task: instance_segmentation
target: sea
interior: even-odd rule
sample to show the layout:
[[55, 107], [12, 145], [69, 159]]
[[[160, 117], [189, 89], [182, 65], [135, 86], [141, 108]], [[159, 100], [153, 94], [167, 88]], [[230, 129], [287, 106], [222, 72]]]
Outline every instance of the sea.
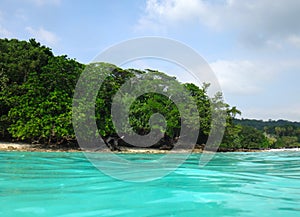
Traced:
[[[129, 166], [121, 170], [117, 170], [118, 165], [108, 161], [108, 153], [94, 153], [99, 161], [97, 165], [82, 152], [71, 153], [63, 152], [0, 152], [0, 216], [7, 217], [21, 216], [26, 217], [39, 216], [48, 217], [90, 217], [97, 216], [111, 217], [115, 216], [126, 217], [159, 217], [176, 216], [191, 217], [210, 216], [215, 217], [236, 216], [255, 217], [259, 216], [282, 217], [300, 217], [300, 151], [280, 151], [278, 152], [261, 152], [249, 153], [245, 152], [225, 153], [217, 153], [204, 165], [199, 164], [202, 154], [191, 154], [180, 165], [166, 164], [156, 167], [155, 171], [165, 170], [167, 173], [155, 173], [145, 166], [145, 170], [132, 171]], [[164, 154], [115, 154], [119, 158], [123, 158], [127, 162], [143, 165], [163, 158]], [[101, 167], [101, 159], [107, 159], [102, 163], [115, 172], [112, 175]], [[149, 179], [139, 179], [139, 177], [153, 177]], [[174, 158], [181, 157], [178, 153]], [[119, 171], [122, 175], [118, 176]]]

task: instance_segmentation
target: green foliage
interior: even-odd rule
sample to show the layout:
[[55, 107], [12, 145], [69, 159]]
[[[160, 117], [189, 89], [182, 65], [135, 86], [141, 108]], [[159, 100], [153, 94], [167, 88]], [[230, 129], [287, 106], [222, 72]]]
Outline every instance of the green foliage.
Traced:
[[[273, 129], [276, 127], [291, 126], [299, 128], [300, 126], [300, 122], [295, 122], [284, 120], [271, 120], [271, 119], [267, 121], [251, 119], [234, 119], [234, 123], [246, 126], [250, 126], [262, 131], [266, 128]], [[271, 133], [274, 134], [274, 131]]]
[[209, 86], [209, 84], [204, 83], [202, 87], [202, 89], [197, 86], [191, 83], [187, 83], [183, 85], [190, 93], [191, 97], [192, 96], [196, 103], [199, 114], [200, 121], [199, 124], [199, 135], [197, 143], [200, 144], [205, 144], [211, 129], [211, 103], [209, 98], [207, 94], [207, 90]]
[[269, 143], [269, 147], [272, 148], [286, 148], [299, 147], [300, 145], [300, 123], [296, 122], [292, 122], [283, 120], [274, 121], [270, 120], [268, 121], [254, 120], [244, 119], [238, 120], [240, 119], [235, 119], [234, 122], [237, 123], [242, 124], [240, 125], [251, 127], [256, 129], [263, 133], [266, 136]]
[[238, 125], [228, 125], [225, 130], [223, 138], [222, 143], [220, 146], [221, 149], [230, 150], [238, 149], [242, 148], [242, 146], [241, 142], [242, 138], [240, 134], [242, 129], [242, 126]]
[[[207, 91], [210, 85], [205, 83], [200, 88], [191, 83], [182, 84], [175, 79], [161, 72], [149, 69], [143, 71], [134, 69], [123, 69], [108, 63], [93, 63], [86, 66], [64, 56], [54, 56], [50, 49], [31, 39], [27, 41], [0, 39], [0, 140], [19, 140], [52, 145], [76, 143], [72, 122], [72, 103], [77, 104], [78, 117], [86, 127], [84, 133], [87, 137], [98, 133], [103, 137], [113, 136], [118, 137], [113, 120], [111, 112], [115, 102], [117, 103], [119, 121], [117, 120], [124, 134], [136, 133], [142, 135], [146, 135], [153, 130], [163, 137], [157, 148], [166, 145], [172, 147], [178, 135], [189, 138], [198, 135], [197, 144], [206, 144], [209, 135], [218, 133], [225, 126], [225, 132], [221, 146], [222, 150], [292, 147], [300, 147], [300, 123], [288, 122], [283, 120], [266, 122], [254, 120], [238, 120], [234, 118], [242, 113], [235, 107], [231, 107], [224, 101], [221, 93], [217, 93], [213, 98], [209, 98]], [[84, 67], [88, 73], [88, 79], [83, 81], [89, 91], [83, 91], [78, 99], [73, 102], [73, 96], [76, 84]], [[100, 79], [104, 80], [95, 97], [91, 99]], [[158, 119], [154, 122], [149, 123], [154, 114], [159, 114], [164, 117]], [[96, 122], [98, 132], [94, 132], [89, 127], [91, 122]], [[185, 135], [181, 135], [182, 123], [188, 130]], [[153, 90], [140, 95], [134, 95], [144, 90]], [[128, 112], [126, 107], [118, 106], [122, 104], [128, 105]], [[86, 116], [85, 110], [92, 111]], [[143, 82], [139, 87], [138, 82]], [[126, 92], [124, 86], [128, 87]]]
[[42, 67], [48, 64], [49, 59], [53, 57], [53, 55], [50, 49], [44, 46], [42, 46], [33, 39], [28, 42], [24, 41], [19, 41], [15, 39], [10, 40], [6, 39], [1, 39], [0, 42], [0, 88], [0, 139], [10, 139], [11, 135], [7, 130], [12, 122], [8, 116], [9, 110], [18, 104], [18, 97], [25, 93], [25, 89], [23, 85], [28, 79], [30, 73], [34, 72], [38, 74], [41, 73]]
[[[200, 126], [189, 112], [196, 112], [194, 115], [199, 116], [198, 112], [190, 104], [178, 101], [188, 96], [192, 100], [198, 100], [197, 104], [202, 107], [206, 104], [190, 94], [190, 90], [186, 90], [187, 96], [183, 94], [185, 86], [177, 81], [176, 78], [168, 76], [164, 73], [152, 70], [147, 70], [143, 71], [131, 69], [124, 70], [114, 66], [106, 76], [105, 80], [101, 87], [96, 100], [96, 122], [101, 136], [116, 135], [111, 115], [112, 101], [121, 103], [118, 107], [122, 107], [122, 104], [129, 104], [129, 112], [124, 108], [118, 110], [118, 125], [121, 125], [122, 133], [130, 136], [133, 132], [142, 135], [147, 135], [151, 130], [155, 130], [158, 134], [163, 135], [169, 138], [174, 138], [178, 136], [181, 128], [181, 121], [184, 121], [190, 129], [190, 133], [199, 129], [191, 126]], [[101, 68], [107, 67], [102, 63], [98, 63], [87, 66], [89, 71], [93, 71], [97, 70], [102, 71]], [[157, 113], [161, 114], [164, 118], [159, 120], [150, 127], [149, 122], [152, 116]], [[153, 90], [153, 92], [149, 91], [137, 97], [133, 94], [138, 92], [143, 93], [144, 90]], [[201, 90], [197, 87], [193, 92], [199, 91], [205, 99], [204, 90]], [[175, 97], [179, 103], [175, 105], [172, 97]], [[166, 119], [166, 129], [161, 127], [164, 123]], [[181, 116], [179, 110], [184, 111], [185, 115]], [[129, 113], [129, 120], [126, 120], [126, 113]], [[126, 82], [127, 88], [121, 87]], [[208, 126], [209, 122], [202, 125]], [[184, 135], [187, 137], [190, 135]]]
[[149, 133], [151, 129], [150, 128], [149, 121], [152, 115], [156, 113], [160, 113], [167, 121], [167, 130], [165, 131], [159, 127], [163, 125], [163, 119], [158, 120], [161, 122], [153, 126], [153, 128], [159, 130], [162, 134], [165, 133], [171, 137], [180, 133], [175, 131], [180, 128], [180, 114], [175, 104], [169, 99], [166, 96], [154, 93], [148, 93], [138, 98], [132, 105], [130, 109], [130, 125], [133, 127], [134, 131], [141, 135], [145, 135]]
[[28, 42], [15, 40], [6, 40], [0, 40], [1, 52], [1, 60], [2, 72], [0, 81], [6, 80], [0, 91], [1, 113], [0, 125], [2, 128], [2, 139], [13, 137], [14, 139], [45, 144], [58, 144], [75, 139], [71, 119], [71, 115], [72, 97], [76, 82], [84, 66], [74, 60], [70, 60], [65, 56], [54, 57], [50, 49], [43, 46], [33, 40]]
[[262, 132], [252, 127], [247, 126], [243, 126], [241, 132], [240, 131], [241, 141], [241, 148], [246, 149], [256, 149], [254, 148], [264, 149], [269, 147], [269, 143], [267, 139]]

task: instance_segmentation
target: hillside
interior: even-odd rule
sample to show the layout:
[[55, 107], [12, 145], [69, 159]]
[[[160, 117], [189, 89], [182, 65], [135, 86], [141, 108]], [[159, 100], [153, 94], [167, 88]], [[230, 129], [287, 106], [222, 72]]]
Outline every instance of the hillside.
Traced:
[[269, 142], [269, 146], [272, 148], [279, 148], [296, 147], [300, 147], [300, 123], [286, 120], [272, 120], [266, 121], [251, 119], [234, 119], [234, 123], [241, 126], [254, 128], [264, 133], [264, 135], [268, 138]]
[[237, 124], [245, 126], [250, 126], [255, 128], [259, 130], [264, 130], [265, 127], [280, 127], [287, 126], [300, 127], [300, 122], [296, 122], [285, 120], [270, 120], [266, 121], [253, 119], [234, 119], [234, 123]]
[[[99, 134], [111, 150], [119, 151], [121, 146], [130, 147], [140, 145], [158, 149], [173, 149], [178, 140], [202, 147], [207, 143], [209, 136], [219, 134], [225, 127], [225, 132], [220, 147], [222, 151], [245, 149], [262, 149], [300, 146], [300, 123], [279, 120], [266, 122], [257, 120], [235, 119], [241, 112], [235, 106], [231, 106], [224, 101], [221, 92], [210, 98], [207, 93], [210, 85], [205, 83], [200, 87], [190, 83], [181, 83], [176, 78], [155, 70], [124, 69], [109, 63], [94, 63], [86, 65], [80, 63], [73, 59], [69, 59], [67, 55], [55, 56], [50, 49], [31, 39], [27, 41], [0, 39], [0, 141], [38, 143], [48, 148], [55, 147], [63, 148], [70, 147], [78, 147], [78, 132], [75, 136], [75, 130], [82, 127], [79, 135], [84, 142], [89, 142], [91, 137]], [[78, 85], [78, 81], [85, 70], [91, 72], [82, 90], [89, 89], [79, 93], [79, 98], [74, 97], [75, 89]], [[94, 95], [93, 103], [87, 100], [98, 85], [97, 80], [100, 76], [104, 80], [99, 90]], [[138, 138], [138, 144], [133, 144], [125, 141], [133, 137]], [[118, 108], [114, 114], [118, 117], [114, 123], [112, 112], [113, 108]], [[148, 144], [154, 137], [160, 139], [155, 143]], [[96, 122], [97, 129], [93, 129], [89, 123]], [[141, 90], [151, 90], [138, 95], [136, 93]], [[159, 113], [160, 117], [152, 120], [153, 115]], [[84, 112], [92, 109], [96, 112], [88, 114]], [[127, 84], [127, 93], [123, 90]], [[127, 104], [127, 110], [121, 106]], [[137, 85], [142, 80], [141, 88]], [[115, 126], [119, 126], [121, 130], [117, 130]], [[216, 114], [219, 118], [212, 118]], [[150, 141], [145, 139], [148, 135]], [[221, 118], [225, 122], [220, 122]]]

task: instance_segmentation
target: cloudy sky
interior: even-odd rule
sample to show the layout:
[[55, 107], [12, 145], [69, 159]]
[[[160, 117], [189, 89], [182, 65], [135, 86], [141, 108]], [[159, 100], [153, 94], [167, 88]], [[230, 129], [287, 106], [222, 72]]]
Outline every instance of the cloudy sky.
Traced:
[[52, 48], [56, 55], [65, 54], [83, 63], [88, 63], [100, 52], [117, 43], [133, 38], [145, 36], [161, 36], [177, 40], [193, 48], [208, 62], [215, 73], [222, 88], [225, 99], [229, 104], [237, 106], [243, 113], [242, 117], [246, 118], [269, 119], [284, 119], [300, 121], [300, 0], [294, 0], [152, 0], [132, 0], [128, 1], [116, 0], [109, 1], [99, 0], [92, 1], [72, 0], [0, 0], [0, 37], [24, 39], [35, 38], [42, 43]]

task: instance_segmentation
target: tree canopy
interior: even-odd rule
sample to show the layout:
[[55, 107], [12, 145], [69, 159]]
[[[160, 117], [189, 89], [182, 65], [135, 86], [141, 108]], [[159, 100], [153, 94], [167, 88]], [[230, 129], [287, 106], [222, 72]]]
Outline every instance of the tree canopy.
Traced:
[[30, 142], [35, 142], [45, 144], [60, 144], [75, 139], [72, 126], [71, 115], [72, 98], [76, 82], [84, 66], [74, 60], [69, 59], [65, 56], [54, 56], [50, 48], [41, 45], [32, 38], [29, 42], [23, 41], [19, 41], [14, 39], [10, 40], [5, 39], [0, 41], [1, 52], [0, 61], [1, 79], [0, 104], [1, 110], [0, 119], [1, 139], [13, 139]]
[[[201, 88], [192, 83], [180, 83], [176, 78], [155, 70], [123, 69], [109, 63], [93, 63], [86, 65], [80, 63], [73, 59], [69, 59], [66, 55], [55, 57], [50, 48], [43, 46], [32, 38], [28, 41], [20, 41], [16, 39], [0, 39], [0, 140], [21, 141], [43, 144], [48, 147], [53, 146], [66, 147], [78, 145], [76, 139], [72, 123], [72, 102], [76, 84], [83, 70], [89, 70], [93, 72], [87, 86], [93, 88], [96, 84], [97, 76], [104, 76], [105, 78], [97, 93], [94, 104], [95, 110], [95, 117], [80, 117], [88, 122], [95, 121], [97, 125], [97, 132], [104, 138], [113, 137], [119, 141], [109, 148], [116, 150], [121, 146], [131, 146], [124, 141], [116, 130], [116, 125], [120, 128], [123, 135], [130, 136], [134, 133], [141, 135], [148, 135], [153, 129], [160, 139], [157, 143], [151, 145], [151, 147], [158, 148], [171, 149], [181, 136], [190, 137], [198, 135], [195, 142], [200, 146], [205, 145], [213, 127], [212, 114], [215, 104], [225, 112], [225, 132], [221, 146], [221, 150], [247, 149], [289, 147], [298, 147], [300, 140], [300, 124], [296, 123], [292, 124], [280, 122], [262, 123], [260, 121], [240, 120], [234, 118], [242, 113], [234, 106], [232, 107], [223, 101], [223, 96], [219, 92], [211, 99], [207, 93], [210, 84], [204, 83]], [[76, 101], [82, 111], [90, 105]], [[161, 114], [152, 124], [153, 114]], [[114, 120], [112, 112], [115, 108], [118, 119]], [[183, 136], [181, 131], [184, 125], [188, 129]], [[88, 135], [96, 133], [88, 129], [84, 132]], [[151, 90], [139, 95], [135, 95], [144, 90]], [[83, 100], [89, 95], [82, 95]], [[139, 81], [143, 84], [138, 86]]]

